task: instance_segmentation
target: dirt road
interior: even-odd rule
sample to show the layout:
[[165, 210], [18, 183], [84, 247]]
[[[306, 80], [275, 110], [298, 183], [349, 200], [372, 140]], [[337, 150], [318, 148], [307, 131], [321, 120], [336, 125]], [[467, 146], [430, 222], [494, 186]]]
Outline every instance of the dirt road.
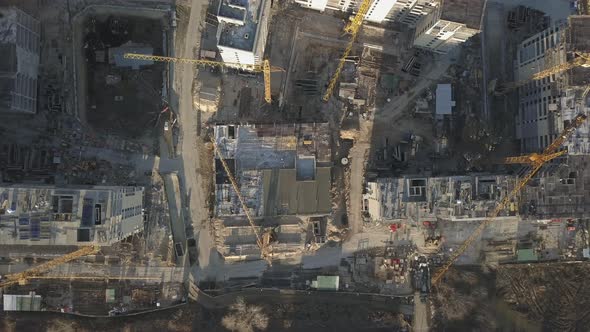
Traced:
[[[197, 71], [194, 66], [186, 64], [176, 64], [175, 71], [174, 89], [177, 95], [177, 109], [179, 120], [181, 141], [178, 147], [182, 161], [182, 170], [181, 175], [184, 189], [187, 208], [198, 243], [199, 249], [199, 266], [205, 266], [209, 264], [210, 251], [213, 245], [207, 226], [208, 221], [207, 196], [203, 184], [204, 180], [198, 172], [202, 162], [199, 157], [199, 150], [200, 145], [197, 130], [199, 126], [197, 112], [194, 108], [192, 94], [192, 84]], [[178, 56], [192, 58], [194, 49], [199, 47], [199, 42], [201, 38], [201, 31], [208, 2], [204, 0], [192, 0], [191, 5], [190, 15], [185, 35], [177, 38], [177, 47], [176, 52]]]
[[415, 293], [414, 298], [414, 313], [412, 327], [413, 325], [413, 331], [418, 332], [425, 332], [429, 331], [428, 320], [428, 307], [427, 309], [428, 302], [421, 301], [419, 293]]
[[395, 118], [401, 114], [403, 110], [407, 107], [409, 103], [422, 93], [426, 88], [435, 83], [442, 77], [454, 59], [458, 58], [459, 52], [459, 48], [457, 48], [445, 55], [440, 56], [435, 59], [436, 63], [431, 69], [430, 71], [421, 76], [413, 87], [408, 92], [401, 96], [397, 97], [391, 102], [385, 105], [382, 110], [375, 111], [375, 122], [392, 123]]
[[383, 126], [387, 126], [390, 131], [390, 126], [397, 117], [401, 115], [411, 101], [422, 93], [427, 88], [441, 77], [447, 70], [449, 66], [457, 55], [457, 51], [439, 57], [435, 66], [428, 72], [421, 76], [415, 85], [405, 94], [385, 105], [382, 109], [376, 110], [375, 115], [373, 120], [369, 122], [366, 121], [361, 123], [361, 133], [358, 140], [350, 152], [351, 164], [350, 187], [349, 216], [349, 221], [352, 235], [362, 231], [362, 197], [364, 182], [365, 169], [372, 139], [372, 135], [380, 135], [375, 132], [372, 124]]

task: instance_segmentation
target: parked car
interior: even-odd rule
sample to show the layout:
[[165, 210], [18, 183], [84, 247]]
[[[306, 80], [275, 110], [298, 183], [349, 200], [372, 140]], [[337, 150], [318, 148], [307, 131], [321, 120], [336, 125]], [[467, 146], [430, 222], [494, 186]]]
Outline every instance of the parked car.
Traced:
[[177, 257], [182, 257], [184, 254], [182, 246], [180, 243], [176, 243], [175, 245], [175, 249]]

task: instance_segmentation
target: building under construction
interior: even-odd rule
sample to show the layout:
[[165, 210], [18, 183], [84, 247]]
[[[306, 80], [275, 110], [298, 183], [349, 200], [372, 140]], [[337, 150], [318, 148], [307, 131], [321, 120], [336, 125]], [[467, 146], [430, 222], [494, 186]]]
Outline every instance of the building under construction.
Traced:
[[[250, 214], [260, 228], [273, 228], [278, 242], [273, 248], [283, 248], [288, 251], [300, 249], [304, 244], [306, 232], [301, 226], [302, 220], [293, 217], [320, 217], [331, 213], [331, 158], [330, 137], [327, 123], [306, 123], [308, 124], [264, 125], [220, 125], [215, 127], [215, 138], [219, 151], [227, 164], [230, 171], [235, 178]], [[215, 163], [216, 176], [215, 187], [215, 214], [219, 221], [218, 235], [220, 236], [221, 252], [226, 255], [245, 255], [257, 252], [255, 232], [247, 221], [240, 201], [233, 188], [220, 160], [216, 158]]]
[[[514, 186], [516, 180], [515, 176], [481, 175], [465, 176], [435, 177], [427, 177], [421, 176], [398, 178], [380, 178], [367, 183], [367, 189], [363, 201], [364, 211], [371, 220], [396, 222], [408, 219], [416, 222], [444, 220], [464, 220], [482, 218], [486, 217]], [[516, 214], [519, 204], [515, 201], [508, 209], [511, 215]]]
[[232, 0], [228, 1], [220, 1], [217, 16], [219, 23], [217, 34], [218, 41], [217, 46], [224, 62], [236, 64], [254, 65], [258, 64], [262, 61], [268, 33], [268, 24], [270, 16], [270, 11], [271, 1], [264, 0], [260, 1], [242, 0]]
[[540, 219], [561, 218], [586, 218], [590, 217], [590, 171], [587, 170], [590, 159], [589, 155], [571, 155], [567, 157], [567, 162], [560, 165], [553, 165], [543, 172], [541, 177], [530, 186], [526, 187], [522, 194], [522, 199], [523, 203], [521, 214]]
[[[572, 120], [579, 114], [589, 115], [590, 107], [590, 97], [588, 93], [590, 86], [590, 67], [582, 62], [579, 66], [564, 67], [569, 63], [580, 61], [580, 57], [587, 57], [590, 50], [590, 16], [570, 16], [566, 23], [555, 24], [523, 41], [518, 48], [515, 76], [519, 82], [529, 81], [518, 88], [519, 110], [516, 120], [516, 138], [520, 141], [521, 152], [535, 152], [547, 147]], [[587, 122], [582, 124], [564, 145], [570, 154], [590, 154], [590, 128]], [[547, 72], [542, 79], [532, 80], [540, 72]]]
[[59, 188], [48, 186], [33, 186], [19, 185], [0, 187], [0, 240], [3, 245], [26, 245], [67, 246], [88, 245], [109, 246], [143, 230], [143, 197], [144, 189], [140, 187], [69, 187]]
[[34, 114], [37, 110], [37, 83], [39, 67], [40, 41], [40, 24], [38, 20], [17, 8], [0, 8], [0, 52], [4, 58], [0, 71], [0, 112], [6, 112], [22, 114]]

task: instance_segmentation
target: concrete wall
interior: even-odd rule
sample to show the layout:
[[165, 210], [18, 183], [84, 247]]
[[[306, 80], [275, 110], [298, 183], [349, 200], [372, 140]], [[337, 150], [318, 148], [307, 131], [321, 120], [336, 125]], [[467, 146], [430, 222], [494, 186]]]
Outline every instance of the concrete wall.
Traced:
[[271, 10], [271, 0], [263, 0], [261, 6], [263, 6], [259, 19], [259, 23], [257, 27], [253, 52], [254, 52], [254, 63], [261, 63], [263, 59], [266, 44], [269, 31], [268, 29]]

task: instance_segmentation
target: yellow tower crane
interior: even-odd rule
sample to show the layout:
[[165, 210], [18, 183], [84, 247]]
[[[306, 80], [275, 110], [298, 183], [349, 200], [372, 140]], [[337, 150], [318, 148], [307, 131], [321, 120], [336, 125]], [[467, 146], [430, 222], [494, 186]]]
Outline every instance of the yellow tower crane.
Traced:
[[363, 0], [360, 6], [358, 11], [352, 19], [346, 26], [344, 29], [344, 32], [351, 35], [349, 42], [342, 56], [339, 61], [337, 68], [330, 81], [327, 89], [323, 97], [323, 101], [327, 102], [330, 98], [339, 80], [340, 75], [345, 63], [347, 58], [352, 50], [358, 34], [362, 25], [364, 18], [369, 9], [371, 5], [371, 0]]
[[265, 100], [268, 104], [272, 102], [271, 93], [271, 72], [284, 72], [285, 70], [279, 67], [271, 66], [268, 60], [263, 61], [262, 65], [249, 65], [237, 63], [231, 63], [207, 60], [160, 56], [132, 53], [125, 53], [123, 58], [147, 61], [183, 63], [210, 66], [222, 68], [236, 68], [253, 72], [263, 72], [265, 91]]
[[92, 255], [98, 253], [100, 249], [98, 246], [85, 246], [71, 253], [59, 257], [19, 273], [7, 275], [0, 284], [0, 289], [9, 286], [16, 284], [25, 285], [28, 279], [38, 277], [42, 274], [57, 266], [88, 255]]
[[574, 52], [575, 59], [549, 68], [534, 74], [531, 78], [531, 80], [526, 80], [514, 82], [502, 83], [498, 84], [496, 80], [493, 80], [490, 85], [490, 90], [497, 95], [502, 95], [514, 90], [526, 84], [532, 80], [538, 80], [578, 67], [590, 67], [590, 53]]
[[551, 75], [556, 74], [578, 67], [590, 67], [590, 53], [574, 52], [574, 58], [570, 61], [552, 67], [539, 72], [532, 76], [532, 80], [538, 80]]
[[261, 237], [261, 235], [254, 223], [254, 221], [250, 214], [249, 210], [241, 193], [240, 189], [219, 148], [216, 143], [214, 137], [213, 142], [213, 146], [216, 153], [222, 165], [239, 200], [243, 210], [250, 225], [256, 237], [256, 242], [261, 251], [261, 257], [266, 260], [270, 264], [271, 263], [270, 240], [270, 234], [265, 233]]
[[524, 187], [529, 182], [545, 163], [559, 156], [563, 155], [566, 151], [557, 151], [561, 146], [586, 119], [585, 115], [579, 114], [572, 122], [540, 155], [536, 153], [526, 156], [507, 158], [503, 161], [506, 163], [526, 163], [531, 165], [531, 170], [517, 183], [512, 191], [500, 201], [487, 219], [480, 224], [462, 244], [459, 248], [452, 253], [451, 257], [447, 260], [443, 266], [436, 271], [431, 280], [433, 285], [437, 284], [448, 270], [479, 236], [488, 225], [504, 210]]

